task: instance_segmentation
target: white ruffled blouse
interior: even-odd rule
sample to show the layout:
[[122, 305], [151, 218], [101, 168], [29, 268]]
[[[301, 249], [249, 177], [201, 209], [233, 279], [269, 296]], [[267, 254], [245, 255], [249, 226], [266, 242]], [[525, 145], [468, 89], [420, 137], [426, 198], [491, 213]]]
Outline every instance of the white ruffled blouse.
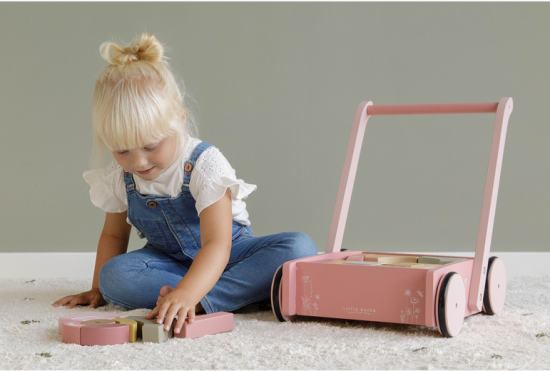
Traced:
[[[247, 184], [241, 179], [237, 179], [235, 171], [221, 152], [216, 147], [212, 146], [204, 150], [196, 162], [191, 175], [189, 187], [191, 193], [196, 202], [196, 208], [198, 215], [206, 208], [221, 199], [229, 187], [231, 191], [233, 220], [244, 225], [251, 225], [244, 200], [258, 187], [253, 184]], [[123, 175], [123, 168], [114, 160], [107, 168], [85, 171], [82, 176], [90, 186], [90, 195], [92, 203], [103, 211], [111, 213], [119, 213], [127, 210], [126, 188]], [[169, 195], [175, 198], [181, 191], [184, 177], [183, 168], [196, 146], [203, 141], [190, 136], [181, 154], [168, 169], [158, 177], [151, 181], [144, 180], [137, 176], [133, 176], [137, 192], [145, 195]], [[134, 226], [140, 238], [144, 237]], [[132, 225], [127, 217], [128, 224]]]

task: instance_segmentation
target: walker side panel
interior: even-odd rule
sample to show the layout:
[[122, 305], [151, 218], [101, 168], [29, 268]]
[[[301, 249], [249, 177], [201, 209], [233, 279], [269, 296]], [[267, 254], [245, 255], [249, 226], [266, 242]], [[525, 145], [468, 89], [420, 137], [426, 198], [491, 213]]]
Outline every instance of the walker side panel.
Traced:
[[297, 262], [296, 289], [296, 311], [298, 315], [384, 322], [423, 325], [425, 321], [426, 281], [427, 270], [402, 267], [374, 266], [359, 266], [347, 264], [339, 264], [304, 262]]
[[[291, 316], [296, 315], [296, 263], [301, 262], [309, 262], [323, 260], [327, 260], [326, 254], [321, 254], [288, 261], [283, 264], [283, 273], [281, 283], [282, 296], [281, 299], [281, 311], [284, 316]], [[330, 255], [336, 259], [345, 259], [351, 252], [346, 251], [340, 252]]]

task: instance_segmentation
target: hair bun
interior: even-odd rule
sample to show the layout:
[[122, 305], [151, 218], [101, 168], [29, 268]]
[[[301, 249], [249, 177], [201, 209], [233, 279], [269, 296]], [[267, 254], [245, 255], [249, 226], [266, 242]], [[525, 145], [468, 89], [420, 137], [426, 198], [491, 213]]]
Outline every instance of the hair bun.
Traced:
[[[123, 66], [135, 61], [144, 61], [152, 63], [162, 61], [164, 57], [164, 47], [153, 34], [143, 33], [141, 35], [133, 40], [126, 46], [121, 46], [112, 42], [105, 42], [100, 45], [100, 53], [105, 60], [112, 64], [116, 65]], [[111, 58], [111, 51], [113, 52], [113, 56]]]

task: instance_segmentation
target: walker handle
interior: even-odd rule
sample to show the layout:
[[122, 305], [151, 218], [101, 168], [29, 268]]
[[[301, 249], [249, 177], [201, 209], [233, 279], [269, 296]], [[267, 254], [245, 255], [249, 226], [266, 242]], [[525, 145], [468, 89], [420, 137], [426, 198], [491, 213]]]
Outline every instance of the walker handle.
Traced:
[[447, 104], [422, 104], [400, 105], [369, 105], [367, 109], [367, 115], [397, 115], [420, 114], [445, 114], [486, 113], [496, 113], [499, 102], [494, 103], [469, 103]]

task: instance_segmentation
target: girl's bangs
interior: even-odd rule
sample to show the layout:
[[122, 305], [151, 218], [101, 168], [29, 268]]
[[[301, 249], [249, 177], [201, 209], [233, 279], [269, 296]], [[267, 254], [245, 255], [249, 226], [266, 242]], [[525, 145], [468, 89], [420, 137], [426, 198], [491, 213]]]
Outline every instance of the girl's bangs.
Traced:
[[103, 133], [98, 133], [101, 139], [111, 151], [122, 151], [137, 148], [142, 148], [156, 143], [168, 135], [174, 134], [174, 131], [164, 118], [159, 118], [151, 120], [144, 118], [140, 120], [131, 120], [127, 118], [122, 118], [118, 120], [106, 120]]
[[172, 110], [168, 107], [165, 99], [159, 99], [156, 92], [146, 89], [139, 94], [137, 89], [132, 93], [121, 94], [120, 90], [110, 98], [103, 101], [112, 103], [104, 107], [100, 120], [101, 124], [96, 132], [99, 140], [105, 144], [112, 151], [121, 151], [144, 147], [156, 143], [168, 135], [176, 135], [175, 125]]

